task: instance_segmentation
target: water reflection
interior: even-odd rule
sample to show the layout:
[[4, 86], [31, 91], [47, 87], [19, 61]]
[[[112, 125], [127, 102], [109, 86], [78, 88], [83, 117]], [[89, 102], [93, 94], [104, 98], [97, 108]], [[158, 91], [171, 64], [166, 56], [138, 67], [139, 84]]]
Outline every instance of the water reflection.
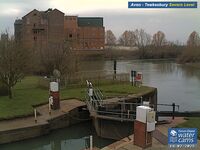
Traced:
[[183, 75], [184, 77], [189, 79], [194, 77], [200, 80], [200, 69], [197, 69], [197, 68], [184, 65], [178, 65], [179, 69], [181, 69], [183, 73]]
[[10, 144], [0, 145], [0, 150], [49, 150], [79, 150], [84, 149], [89, 146], [89, 141], [88, 137], [89, 135], [93, 135], [94, 141], [94, 145], [99, 148], [101, 148], [115, 141], [111, 140], [108, 140], [97, 137], [91, 122], [86, 122], [76, 125], [72, 126], [68, 128], [57, 130], [52, 132], [51, 134], [47, 135], [41, 137], [23, 141], [18, 142]]
[[177, 64], [173, 62], [165, 62], [167, 63], [163, 63], [159, 64], [160, 63], [155, 64], [155, 68], [159, 71], [157, 72], [170, 74], [174, 73], [187, 79], [193, 78], [194, 77], [200, 80], [200, 69], [198, 69], [194, 67], [189, 66], [180, 64]]
[[155, 65], [156, 71], [157, 69], [159, 73], [171, 73], [179, 71], [177, 69], [177, 68], [176, 64], [171, 62], [166, 63], [156, 64]]

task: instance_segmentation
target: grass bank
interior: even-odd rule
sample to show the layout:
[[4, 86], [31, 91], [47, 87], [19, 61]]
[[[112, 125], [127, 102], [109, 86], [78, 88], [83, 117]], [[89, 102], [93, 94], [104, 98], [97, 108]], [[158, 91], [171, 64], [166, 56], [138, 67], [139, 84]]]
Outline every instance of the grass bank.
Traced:
[[180, 128], [197, 128], [198, 130], [198, 139], [200, 139], [200, 117], [188, 117], [190, 118], [185, 118], [187, 121], [183, 123], [178, 125], [177, 127]]
[[[0, 96], [0, 120], [5, 119], [9, 119], [31, 115], [33, 114], [33, 105], [37, 105], [45, 103], [49, 102], [48, 101], [48, 95], [49, 93], [47, 89], [43, 89], [38, 86], [38, 84], [40, 77], [32, 76], [31, 77], [27, 77], [17, 84], [13, 90], [13, 99], [9, 99], [8, 96]], [[148, 87], [143, 86], [139, 88], [137, 87], [133, 87], [128, 83], [121, 84], [123, 83], [120, 84], [102, 85], [101, 86], [100, 84], [98, 88], [102, 91], [104, 95], [109, 97], [114, 96], [120, 96], [124, 95], [141, 93], [150, 91], [153, 89]], [[77, 87], [75, 88], [65, 88], [60, 91], [61, 97], [61, 99], [78, 98], [76, 99], [84, 100], [86, 89], [86, 88], [81, 87]]]

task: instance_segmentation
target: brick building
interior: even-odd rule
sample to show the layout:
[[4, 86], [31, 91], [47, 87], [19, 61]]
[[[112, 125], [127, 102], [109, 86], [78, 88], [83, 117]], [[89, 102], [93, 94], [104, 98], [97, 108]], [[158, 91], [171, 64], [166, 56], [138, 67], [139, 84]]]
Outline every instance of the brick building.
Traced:
[[35, 9], [20, 19], [16, 20], [14, 24], [15, 30], [15, 37], [16, 41], [20, 42], [27, 48], [47, 48], [53, 44], [60, 45], [67, 44], [71, 49], [78, 50], [99, 50], [104, 49], [104, 36], [105, 30], [103, 24], [103, 18], [97, 17], [87, 17], [69, 16], [65, 16], [64, 13], [56, 9], [52, 10], [51, 8], [46, 11], [39, 11]]

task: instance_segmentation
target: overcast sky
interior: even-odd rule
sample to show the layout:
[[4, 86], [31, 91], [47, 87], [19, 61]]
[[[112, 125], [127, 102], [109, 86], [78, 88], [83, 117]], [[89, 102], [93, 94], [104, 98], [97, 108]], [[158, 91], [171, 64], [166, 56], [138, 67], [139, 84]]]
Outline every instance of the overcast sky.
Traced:
[[[5, 29], [9, 29], [12, 34], [14, 30], [14, 20], [22, 17], [29, 12], [34, 9], [42, 10], [46, 10], [49, 8], [56, 8], [62, 11], [67, 15], [92, 16], [97, 16], [104, 17], [104, 25], [106, 29], [111, 29], [117, 37], [125, 30], [133, 30], [137, 28], [141, 28], [145, 29], [148, 33], [152, 34], [160, 30], [166, 33], [166, 39], [175, 41], [178, 40], [182, 42], [186, 41], [188, 36], [191, 32], [195, 30], [200, 33], [200, 6], [196, 9], [128, 9], [128, 0], [0, 0], [0, 30], [2, 33]], [[195, 0], [199, 2], [200, 4], [200, 0]]]

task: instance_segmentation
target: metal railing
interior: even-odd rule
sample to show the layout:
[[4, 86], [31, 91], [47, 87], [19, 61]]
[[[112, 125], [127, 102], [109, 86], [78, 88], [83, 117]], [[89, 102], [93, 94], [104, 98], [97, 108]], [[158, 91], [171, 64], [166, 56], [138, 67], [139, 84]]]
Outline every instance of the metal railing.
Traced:
[[[101, 91], [97, 88], [93, 88], [93, 96], [89, 96], [87, 91], [86, 98], [86, 103], [91, 116], [105, 118], [116, 120], [127, 121], [134, 121], [136, 117], [136, 107], [139, 106], [143, 105], [143, 101], [141, 97], [141, 100], [138, 102], [134, 103], [125, 101], [124, 98], [118, 98], [118, 99], [113, 101], [109, 99], [110, 100], [104, 100], [104, 97]], [[153, 109], [155, 109], [157, 117], [162, 116], [172, 116], [172, 119], [179, 113], [178, 115], [181, 115], [181, 111], [180, 113], [179, 110], [180, 106], [173, 103], [171, 104], [149, 104], [148, 106], [152, 108]], [[157, 110], [158, 106], [172, 107], [172, 110], [170, 111], [159, 111]], [[182, 113], [183, 114], [186, 112]]]
[[138, 106], [142, 104], [140, 103], [133, 103], [122, 101], [119, 100], [119, 101], [112, 102], [104, 100], [103, 99], [103, 95], [101, 91], [97, 88], [93, 88], [93, 96], [89, 96], [87, 91], [86, 98], [86, 103], [91, 115], [98, 117], [107, 118], [124, 121], [132, 121], [135, 119], [136, 115], [135, 114], [137, 105]]

